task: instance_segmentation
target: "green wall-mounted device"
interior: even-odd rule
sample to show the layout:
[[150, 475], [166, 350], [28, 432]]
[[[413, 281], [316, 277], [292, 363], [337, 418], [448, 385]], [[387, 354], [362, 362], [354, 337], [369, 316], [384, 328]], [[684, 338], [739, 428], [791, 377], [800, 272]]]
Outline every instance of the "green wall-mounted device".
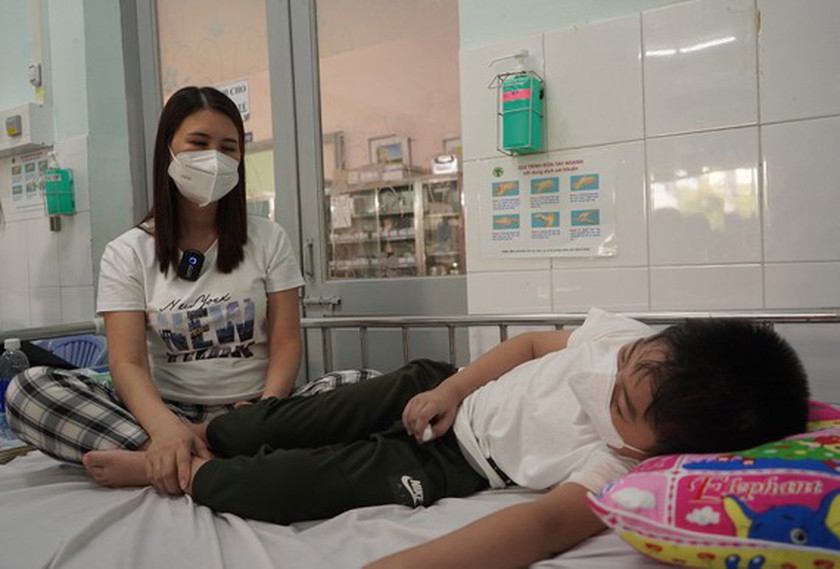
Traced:
[[496, 89], [497, 95], [497, 149], [504, 154], [512, 155], [529, 154], [542, 151], [544, 147], [544, 81], [537, 73], [526, 68], [529, 52], [526, 48], [515, 53], [493, 59], [489, 64], [491, 68], [500, 62], [511, 59], [516, 60], [516, 70], [496, 74], [488, 87]]
[[544, 81], [533, 72], [523, 71], [507, 75], [500, 80], [501, 104], [501, 124], [502, 136], [500, 151], [511, 154], [528, 154], [543, 151]]
[[68, 169], [53, 168], [45, 171], [44, 176], [44, 189], [47, 205], [47, 213], [50, 215], [75, 214], [75, 203], [73, 187], [73, 180], [72, 171]]

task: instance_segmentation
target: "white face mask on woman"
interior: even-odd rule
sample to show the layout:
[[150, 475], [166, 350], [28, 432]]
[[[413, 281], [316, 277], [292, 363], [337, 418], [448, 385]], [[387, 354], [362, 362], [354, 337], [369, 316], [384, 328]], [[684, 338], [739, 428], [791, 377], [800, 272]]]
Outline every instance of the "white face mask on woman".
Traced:
[[645, 455], [649, 453], [625, 443], [613, 423], [610, 410], [611, 401], [616, 379], [616, 373], [614, 368], [611, 373], [583, 374], [576, 375], [569, 378], [569, 386], [572, 392], [591, 421], [599, 436], [606, 445], [615, 449], [626, 448]]
[[227, 155], [215, 150], [187, 151], [174, 155], [170, 149], [172, 160], [168, 169], [168, 173], [175, 183], [182, 195], [194, 204], [203, 207], [221, 199], [231, 191], [237, 184], [239, 180], [238, 169], [239, 161]]

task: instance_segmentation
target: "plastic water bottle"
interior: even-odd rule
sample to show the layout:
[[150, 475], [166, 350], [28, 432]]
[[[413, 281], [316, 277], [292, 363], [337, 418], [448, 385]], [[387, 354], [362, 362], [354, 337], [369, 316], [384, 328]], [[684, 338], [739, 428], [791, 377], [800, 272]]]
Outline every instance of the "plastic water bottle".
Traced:
[[7, 338], [4, 343], [4, 351], [0, 356], [0, 437], [7, 439], [15, 439], [14, 435], [11, 431], [7, 422], [5, 398], [7, 388], [12, 378], [19, 373], [29, 368], [29, 362], [25, 353], [20, 350], [20, 340], [16, 338]]

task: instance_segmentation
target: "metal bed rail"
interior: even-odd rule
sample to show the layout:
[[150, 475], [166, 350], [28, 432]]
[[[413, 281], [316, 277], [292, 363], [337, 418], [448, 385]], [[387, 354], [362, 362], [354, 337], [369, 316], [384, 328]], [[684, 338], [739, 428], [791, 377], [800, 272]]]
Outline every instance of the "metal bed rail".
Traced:
[[[497, 327], [500, 342], [507, 339], [510, 326], [543, 326], [558, 329], [581, 324], [586, 317], [586, 313], [554, 313], [550, 314], [419, 316], [376, 316], [303, 318], [301, 323], [304, 331], [319, 331], [323, 361], [328, 368], [333, 369], [333, 331], [341, 329], [357, 329], [359, 334], [359, 348], [363, 367], [368, 367], [369, 357], [368, 332], [372, 329], [400, 329], [402, 336], [403, 359], [406, 363], [411, 359], [410, 342], [411, 330], [425, 328], [442, 328], [447, 330], [450, 362], [456, 364], [457, 342], [456, 330], [466, 328]], [[840, 309], [831, 308], [817, 311], [706, 311], [684, 312], [621, 312], [625, 315], [650, 325], [668, 325], [694, 318], [748, 319], [769, 325], [792, 324], [840, 323]], [[14, 330], [0, 331], [0, 340], [10, 337], [32, 340], [87, 333], [104, 335], [104, 324], [100, 316], [90, 321]]]
[[[579, 325], [585, 320], [586, 313], [554, 313], [550, 314], [511, 315], [506, 314], [442, 316], [402, 316], [339, 317], [303, 318], [303, 329], [308, 330], [319, 330], [321, 334], [321, 345], [323, 361], [332, 369], [333, 364], [332, 331], [339, 329], [357, 329], [359, 333], [359, 350], [363, 367], [368, 367], [369, 359], [368, 331], [372, 329], [401, 329], [403, 361], [408, 362], [412, 357], [410, 349], [410, 334], [413, 329], [428, 328], [445, 328], [448, 333], [449, 362], [456, 364], [457, 342], [456, 330], [465, 328], [496, 327], [500, 343], [508, 338], [509, 328], [515, 326], [529, 326], [552, 327], [556, 329]], [[840, 311], [832, 309], [818, 312], [768, 311], [641, 312], [637, 313], [621, 312], [626, 316], [653, 326], [674, 324], [693, 318], [749, 319], [773, 326], [782, 324], [840, 323]]]
[[27, 328], [23, 329], [0, 330], [0, 341], [4, 341], [7, 338], [17, 338], [21, 340], [36, 340], [45, 339], [82, 334], [92, 334], [104, 336], [104, 320], [100, 317], [96, 317], [95, 319], [71, 323], [58, 324], [49, 326]]

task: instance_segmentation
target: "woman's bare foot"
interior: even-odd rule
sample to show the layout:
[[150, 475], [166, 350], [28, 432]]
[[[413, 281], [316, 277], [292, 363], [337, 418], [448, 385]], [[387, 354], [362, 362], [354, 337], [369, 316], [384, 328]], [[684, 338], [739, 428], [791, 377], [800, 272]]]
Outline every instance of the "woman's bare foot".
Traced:
[[145, 451], [117, 450], [90, 451], [83, 456], [83, 466], [98, 484], [108, 487], [121, 487], [146, 486], [150, 484], [146, 474]]

